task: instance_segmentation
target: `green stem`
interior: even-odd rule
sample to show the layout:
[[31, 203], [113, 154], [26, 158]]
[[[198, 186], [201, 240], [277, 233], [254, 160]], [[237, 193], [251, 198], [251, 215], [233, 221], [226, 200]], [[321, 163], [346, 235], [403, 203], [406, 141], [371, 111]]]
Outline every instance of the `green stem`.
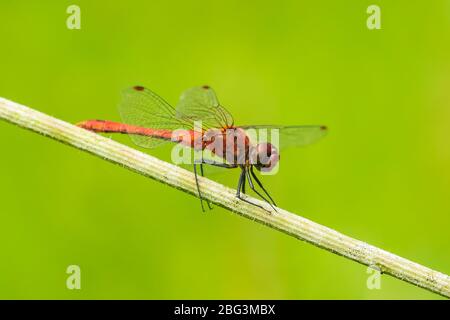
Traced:
[[[334, 230], [279, 208], [271, 214], [264, 210], [240, 200], [235, 197], [236, 191], [203, 177], [199, 177], [199, 182], [203, 197], [216, 204], [252, 220], [258, 222], [329, 251], [368, 266], [378, 268], [381, 272], [439, 294], [446, 297], [450, 297], [450, 280], [449, 276], [340, 233]], [[148, 177], [164, 183], [188, 193], [197, 195], [195, 180], [192, 173], [181, 168], [153, 157], [104, 137], [11, 101], [0, 98], [0, 118], [24, 128], [31, 130], [70, 145], [127, 168]], [[253, 198], [247, 197], [250, 201], [267, 207], [265, 203]]]

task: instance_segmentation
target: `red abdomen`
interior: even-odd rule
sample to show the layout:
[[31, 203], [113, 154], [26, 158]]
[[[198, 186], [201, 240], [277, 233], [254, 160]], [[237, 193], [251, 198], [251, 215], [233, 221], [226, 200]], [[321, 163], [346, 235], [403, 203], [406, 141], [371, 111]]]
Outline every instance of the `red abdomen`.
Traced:
[[167, 140], [171, 140], [172, 134], [172, 130], [160, 129], [155, 129], [147, 128], [125, 124], [111, 121], [99, 120], [89, 120], [78, 123], [77, 126], [85, 129], [96, 132], [112, 133], [133, 134], [147, 136]]

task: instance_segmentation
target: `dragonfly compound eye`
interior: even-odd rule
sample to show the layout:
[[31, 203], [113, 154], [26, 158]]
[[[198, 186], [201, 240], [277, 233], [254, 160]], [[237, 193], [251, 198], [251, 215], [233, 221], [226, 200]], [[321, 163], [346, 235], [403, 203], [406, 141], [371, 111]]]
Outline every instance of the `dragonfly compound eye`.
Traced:
[[273, 167], [275, 167], [279, 160], [279, 155], [277, 150], [275, 146], [274, 146], [270, 143], [261, 143], [257, 145], [257, 166], [260, 170], [264, 171], [268, 171], [272, 170]]

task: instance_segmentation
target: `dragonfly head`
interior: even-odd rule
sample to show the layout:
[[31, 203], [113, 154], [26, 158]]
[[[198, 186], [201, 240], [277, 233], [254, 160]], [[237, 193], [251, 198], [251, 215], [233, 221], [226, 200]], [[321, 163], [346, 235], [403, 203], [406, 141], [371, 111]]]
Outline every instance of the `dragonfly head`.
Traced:
[[257, 144], [255, 149], [256, 153], [257, 159], [255, 166], [257, 170], [265, 172], [269, 172], [275, 167], [278, 162], [280, 158], [277, 148], [270, 143], [266, 142]]

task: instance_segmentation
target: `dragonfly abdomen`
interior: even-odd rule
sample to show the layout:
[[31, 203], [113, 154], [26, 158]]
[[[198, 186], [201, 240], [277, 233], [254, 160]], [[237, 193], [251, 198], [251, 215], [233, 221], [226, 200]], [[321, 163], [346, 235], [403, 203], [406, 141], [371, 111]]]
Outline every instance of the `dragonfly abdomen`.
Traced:
[[89, 120], [78, 123], [77, 126], [94, 132], [113, 133], [132, 134], [146, 136], [166, 140], [171, 140], [172, 136], [172, 131], [164, 129], [155, 129], [136, 126], [110, 121], [103, 120]]

